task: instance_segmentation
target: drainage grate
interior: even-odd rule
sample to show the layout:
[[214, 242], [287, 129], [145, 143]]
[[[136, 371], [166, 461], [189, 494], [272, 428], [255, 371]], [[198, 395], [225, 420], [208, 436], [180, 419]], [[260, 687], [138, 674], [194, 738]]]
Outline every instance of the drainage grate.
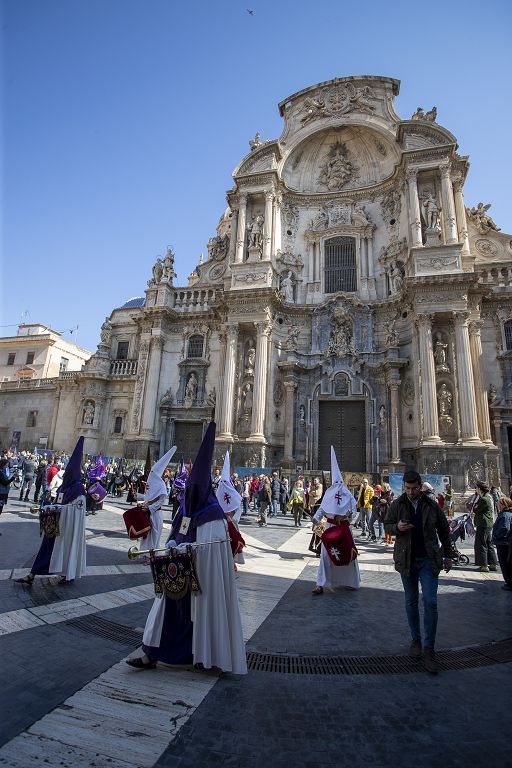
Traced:
[[[421, 662], [406, 656], [393, 655], [389, 656], [350, 657], [336, 656], [331, 657], [269, 654], [249, 652], [247, 658], [249, 670], [287, 674], [312, 675], [373, 675], [414, 673], [423, 669]], [[497, 643], [451, 651], [441, 651], [436, 654], [441, 670], [467, 669], [512, 661], [512, 638]]]
[[110, 621], [100, 616], [86, 616], [81, 618], [73, 619], [64, 622], [66, 626], [72, 627], [86, 633], [101, 637], [131, 648], [141, 645], [142, 639], [142, 633], [130, 627]]

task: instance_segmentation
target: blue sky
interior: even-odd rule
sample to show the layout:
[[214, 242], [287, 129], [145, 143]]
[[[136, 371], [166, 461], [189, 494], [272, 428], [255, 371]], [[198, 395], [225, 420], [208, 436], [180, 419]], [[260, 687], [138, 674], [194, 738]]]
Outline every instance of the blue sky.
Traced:
[[248, 140], [259, 130], [263, 138], [276, 138], [283, 128], [276, 104], [295, 91], [332, 77], [363, 74], [392, 76], [402, 81], [395, 108], [400, 116], [408, 119], [418, 106], [438, 106], [438, 121], [458, 137], [460, 154], [469, 154], [472, 168], [464, 191], [467, 205], [492, 202], [491, 214], [503, 231], [512, 232], [510, 134], [512, 120], [510, 47], [511, 3], [462, 1], [374, 2], [252, 0], [183, 3], [172, 0], [3, 0], [2, 7], [2, 195], [3, 199], [1, 336], [12, 334], [24, 311], [29, 322], [42, 322], [65, 332], [79, 325], [78, 343], [94, 351], [104, 317], [131, 296], [142, 295], [155, 258], [171, 244], [176, 253], [177, 284], [184, 285], [225, 208], [225, 193], [232, 185], [231, 172], [248, 150]]

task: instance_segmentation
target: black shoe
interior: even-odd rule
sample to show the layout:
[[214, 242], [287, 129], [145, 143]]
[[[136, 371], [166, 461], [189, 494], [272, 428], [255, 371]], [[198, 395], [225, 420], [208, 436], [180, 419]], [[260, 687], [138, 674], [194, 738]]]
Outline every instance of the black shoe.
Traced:
[[422, 645], [420, 640], [412, 640], [409, 650], [409, 656], [412, 658], [419, 659], [422, 654]]
[[439, 670], [439, 666], [433, 649], [425, 649], [424, 654], [424, 664], [426, 671], [433, 675], [437, 674]]
[[126, 663], [130, 666], [136, 669], [152, 669], [156, 668], [156, 661], [150, 659], [148, 662], [144, 662], [142, 657], [135, 658], [126, 660]]

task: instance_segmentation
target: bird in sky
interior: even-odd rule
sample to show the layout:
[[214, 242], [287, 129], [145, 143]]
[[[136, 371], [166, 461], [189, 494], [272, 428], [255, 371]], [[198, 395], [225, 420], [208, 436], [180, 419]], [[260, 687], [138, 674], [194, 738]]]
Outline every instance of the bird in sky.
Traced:
[[254, 11], [251, 9], [248, 8], [246, 9], [248, 14], [252, 16], [254, 15]]

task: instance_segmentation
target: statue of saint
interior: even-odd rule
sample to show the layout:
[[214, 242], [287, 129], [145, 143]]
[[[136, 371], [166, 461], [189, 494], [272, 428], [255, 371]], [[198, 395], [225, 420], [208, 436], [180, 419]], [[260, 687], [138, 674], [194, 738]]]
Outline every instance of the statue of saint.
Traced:
[[155, 284], [159, 283], [162, 277], [163, 273], [162, 259], [159, 256], [152, 269], [153, 279]]
[[401, 291], [403, 283], [403, 275], [401, 270], [397, 262], [391, 262], [389, 270], [389, 275], [390, 285], [393, 293], [398, 293]]
[[244, 374], [250, 376], [254, 375], [254, 369], [255, 359], [256, 353], [254, 348], [250, 347], [247, 351], [246, 356]]
[[261, 214], [256, 215], [258, 216], [253, 216], [251, 223], [247, 226], [249, 237], [249, 247], [261, 247], [262, 243], [262, 238], [264, 218]]
[[438, 332], [436, 335], [436, 339], [434, 345], [434, 357], [436, 365], [436, 371], [441, 372], [449, 372], [449, 368], [446, 361], [446, 351], [448, 347], [448, 344], [443, 342], [442, 334]]
[[83, 424], [89, 426], [93, 424], [95, 411], [95, 406], [91, 401], [87, 401], [84, 408], [83, 419]]
[[174, 269], [174, 254], [171, 248], [168, 246], [163, 262], [162, 278], [166, 280], [172, 281], [173, 278], [176, 277], [176, 273]]
[[242, 392], [242, 410], [245, 415], [249, 415], [252, 413], [253, 399], [253, 392], [251, 384], [248, 383], [244, 385]]
[[442, 383], [438, 391], [439, 412], [439, 416], [449, 416], [450, 414], [452, 402], [452, 394], [451, 392], [445, 383]]
[[186, 408], [190, 408], [194, 404], [197, 394], [198, 381], [196, 375], [193, 371], [189, 377], [186, 387], [185, 392], [184, 404]]
[[289, 270], [283, 277], [281, 283], [281, 287], [280, 294], [285, 302], [293, 303], [294, 299], [293, 292], [293, 281], [292, 272]]
[[426, 226], [429, 229], [437, 230], [439, 227], [440, 216], [439, 215], [439, 208], [431, 190], [429, 190], [426, 194], [422, 204], [424, 211], [424, 218]]

